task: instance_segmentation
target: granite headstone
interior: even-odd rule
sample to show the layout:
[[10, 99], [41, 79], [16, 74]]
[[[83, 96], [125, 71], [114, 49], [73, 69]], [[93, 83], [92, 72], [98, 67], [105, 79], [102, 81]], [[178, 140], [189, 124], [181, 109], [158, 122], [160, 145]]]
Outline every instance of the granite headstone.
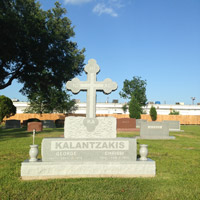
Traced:
[[6, 128], [8, 129], [17, 128], [21, 128], [20, 120], [6, 120], [5, 125]]
[[139, 161], [137, 158], [137, 145], [136, 138], [116, 138], [116, 118], [112, 117], [96, 117], [96, 91], [104, 91], [105, 93], [109, 93], [117, 88], [117, 84], [110, 79], [107, 79], [101, 82], [96, 82], [96, 75], [99, 71], [99, 67], [94, 59], [90, 59], [84, 70], [87, 74], [87, 81], [83, 82], [76, 78], [67, 83], [67, 88], [77, 93], [81, 90], [87, 90], [87, 106], [86, 117], [66, 117], [65, 119], [64, 138], [44, 138], [42, 142], [41, 155], [42, 153], [42, 161], [32, 162], [26, 161], [22, 163], [21, 174], [22, 179], [36, 179], [81, 177], [136, 177], [140, 176], [149, 177], [155, 176], [155, 162], [149, 159], [145, 161]]
[[43, 128], [55, 128], [55, 124], [53, 120], [42, 120]]
[[118, 119], [117, 120], [117, 131], [119, 132], [123, 132], [121, 131], [125, 132], [134, 131], [139, 131], [139, 129], [136, 129], [136, 119], [134, 118], [120, 118]]
[[143, 139], [175, 139], [175, 137], [171, 136], [169, 136], [169, 124], [166, 122], [160, 122], [153, 121], [149, 122], [141, 122], [140, 127], [140, 138]]
[[27, 132], [33, 132], [34, 128], [37, 132], [41, 132], [43, 129], [42, 122], [28, 122], [27, 127]]

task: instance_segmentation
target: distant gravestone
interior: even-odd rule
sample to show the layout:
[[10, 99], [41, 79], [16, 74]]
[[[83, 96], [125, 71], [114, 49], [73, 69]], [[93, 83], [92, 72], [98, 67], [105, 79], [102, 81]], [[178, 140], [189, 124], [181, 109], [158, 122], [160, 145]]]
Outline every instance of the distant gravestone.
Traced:
[[175, 137], [173, 136], [169, 136], [169, 124], [166, 122], [157, 122], [154, 121], [150, 122], [141, 122], [140, 131], [140, 138], [143, 139], [175, 139]]
[[[134, 118], [121, 118], [117, 119], [117, 131], [126, 131], [124, 132], [131, 131], [137, 131], [136, 126], [136, 119]], [[138, 130], [139, 132], [139, 129]]]
[[29, 122], [27, 126], [27, 131], [29, 132], [33, 132], [34, 128], [36, 131], [36, 132], [40, 132], [44, 129], [43, 128], [42, 122]]
[[58, 120], [55, 120], [55, 124], [56, 128], [63, 128], [64, 126], [64, 120], [60, 119], [56, 119]]
[[42, 120], [43, 128], [55, 128], [55, 124], [53, 120]]
[[169, 125], [169, 131], [172, 131], [177, 132], [181, 131], [180, 126], [180, 121], [165, 120], [164, 120], [163, 122], [167, 122]]
[[136, 128], [140, 128], [141, 122], [147, 122], [147, 120], [141, 119], [136, 119]]
[[5, 127], [8, 129], [17, 128], [21, 128], [20, 120], [6, 120]]

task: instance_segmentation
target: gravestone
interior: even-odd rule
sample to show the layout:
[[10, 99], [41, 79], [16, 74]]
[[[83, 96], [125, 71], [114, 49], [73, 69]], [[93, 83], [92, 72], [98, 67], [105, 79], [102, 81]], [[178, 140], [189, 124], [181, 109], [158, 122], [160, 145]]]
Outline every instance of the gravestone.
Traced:
[[118, 119], [117, 120], [117, 131], [119, 132], [123, 132], [121, 131], [126, 132], [135, 131], [139, 131], [139, 129], [136, 129], [136, 119], [134, 118], [120, 118]]
[[42, 122], [29, 122], [27, 126], [27, 132], [33, 132], [34, 128], [36, 131], [37, 132], [41, 132], [43, 129]]
[[140, 137], [138, 138], [145, 139], [175, 139], [175, 137], [173, 136], [169, 136], [169, 126], [168, 122], [158, 122], [152, 121], [150, 122], [141, 122], [140, 129]]
[[150, 177], [155, 176], [155, 162], [150, 159], [143, 161], [139, 161], [137, 158], [137, 143], [136, 138], [116, 138], [116, 118], [112, 117], [96, 117], [95, 107], [96, 109], [96, 91], [104, 91], [105, 93], [109, 93], [117, 88], [117, 84], [110, 79], [106, 79], [101, 82], [96, 82], [96, 74], [100, 70], [95, 60], [91, 59], [85, 67], [85, 71], [87, 74], [87, 81], [82, 82], [75, 78], [67, 83], [66, 87], [75, 93], [77, 93], [81, 90], [87, 90], [87, 108], [86, 117], [66, 117], [65, 119], [64, 138], [44, 138], [42, 141], [42, 149], [41, 147], [42, 160], [37, 162], [23, 161], [21, 168], [21, 175], [22, 179], [38, 179], [84, 177], [137, 177], [141, 176], [146, 177]]
[[147, 120], [141, 119], [136, 119], [136, 128], [140, 128], [141, 124], [141, 122], [147, 122]]
[[181, 131], [180, 126], [180, 121], [165, 120], [163, 120], [163, 121], [163, 122], [167, 122], [169, 125], [169, 131], [177, 132]]
[[20, 120], [6, 120], [5, 125], [6, 128], [8, 129], [17, 128], [21, 128]]
[[55, 120], [55, 124], [56, 128], [63, 128], [64, 126], [64, 120], [60, 119], [56, 119], [58, 120]]
[[55, 124], [53, 120], [42, 120], [43, 128], [55, 128]]

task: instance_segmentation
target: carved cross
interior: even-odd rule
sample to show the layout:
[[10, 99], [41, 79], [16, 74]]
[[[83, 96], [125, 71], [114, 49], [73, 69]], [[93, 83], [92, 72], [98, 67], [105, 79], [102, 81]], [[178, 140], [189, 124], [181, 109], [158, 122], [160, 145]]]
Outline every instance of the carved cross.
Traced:
[[107, 94], [108, 94], [117, 89], [117, 83], [108, 78], [103, 81], [97, 82], [96, 79], [96, 75], [100, 70], [99, 66], [98, 65], [94, 59], [90, 59], [84, 69], [84, 70], [87, 74], [87, 81], [81, 81], [77, 78], [72, 79], [72, 80], [67, 82], [66, 87], [67, 89], [72, 91], [75, 94], [79, 93], [79, 91], [87, 91], [87, 96], [86, 115], [86, 119], [84, 123], [87, 127], [87, 128], [91, 130], [95, 128], [91, 126], [88, 128], [87, 124], [94, 124], [94, 126], [98, 124], [98, 121], [95, 119], [96, 115], [96, 91], [102, 91]]

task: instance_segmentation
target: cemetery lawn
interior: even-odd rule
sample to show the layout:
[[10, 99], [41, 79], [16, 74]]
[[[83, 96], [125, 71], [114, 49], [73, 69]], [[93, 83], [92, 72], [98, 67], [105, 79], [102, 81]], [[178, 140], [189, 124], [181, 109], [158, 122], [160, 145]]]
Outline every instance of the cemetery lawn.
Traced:
[[[138, 144], [149, 144], [149, 153], [148, 157], [156, 161], [156, 177], [152, 178], [89, 178], [44, 180], [24, 181], [20, 180], [20, 166], [22, 161], [29, 158], [29, 145], [32, 144], [32, 135], [24, 129], [4, 129], [0, 127], [0, 200], [8, 200], [6, 199], [17, 200], [40, 199], [57, 200], [61, 199], [78, 200], [112, 200], [138, 200], [142, 199], [149, 200], [161, 199], [166, 200], [171, 200], [175, 199], [180, 200], [195, 200], [200, 199], [200, 126], [182, 126], [181, 128], [185, 132], [171, 132], [170, 135], [176, 136], [176, 140], [137, 140]], [[64, 131], [61, 127], [57, 129], [46, 129], [42, 132], [37, 134], [35, 142], [41, 146], [41, 142], [44, 137], [60, 137]], [[123, 137], [132, 137], [139, 133], [121, 133], [117, 135]]]

